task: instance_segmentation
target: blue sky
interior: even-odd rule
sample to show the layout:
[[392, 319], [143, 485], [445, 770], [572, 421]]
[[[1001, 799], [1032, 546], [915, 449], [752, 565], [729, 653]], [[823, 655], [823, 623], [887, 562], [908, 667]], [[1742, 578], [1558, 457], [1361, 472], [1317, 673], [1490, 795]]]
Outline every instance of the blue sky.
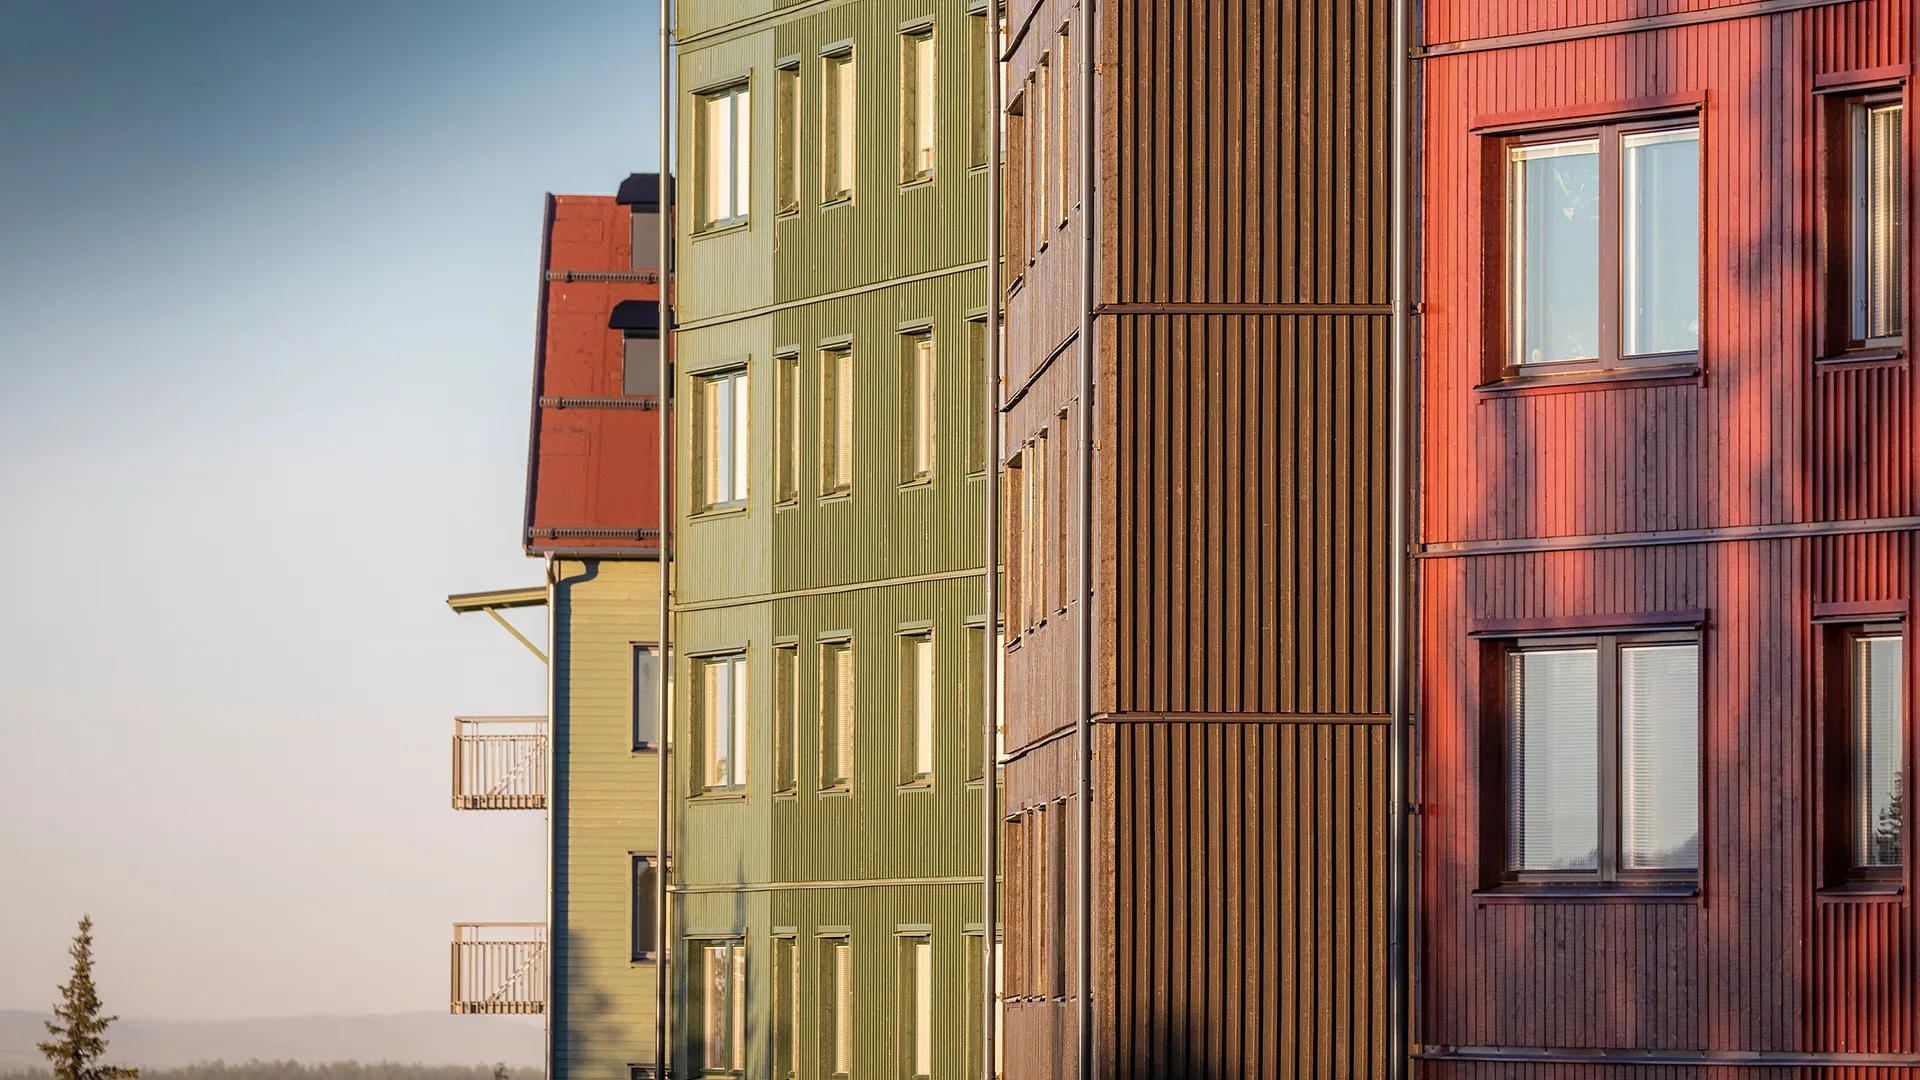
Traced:
[[447, 932], [456, 919], [540, 919], [545, 907], [539, 816], [455, 813], [447, 806], [447, 738], [454, 714], [541, 711], [543, 670], [488, 619], [450, 614], [447, 592], [538, 583], [540, 570], [518, 550], [542, 193], [602, 193], [656, 161], [657, 12], [651, 3], [348, 2], [313, 3], [12, 1], [0, 6], [0, 623], [0, 888], [0, 1008], [46, 1008], [65, 972], [64, 940], [83, 910], [96, 916], [107, 1005], [124, 1015], [212, 1018], [444, 1008]]

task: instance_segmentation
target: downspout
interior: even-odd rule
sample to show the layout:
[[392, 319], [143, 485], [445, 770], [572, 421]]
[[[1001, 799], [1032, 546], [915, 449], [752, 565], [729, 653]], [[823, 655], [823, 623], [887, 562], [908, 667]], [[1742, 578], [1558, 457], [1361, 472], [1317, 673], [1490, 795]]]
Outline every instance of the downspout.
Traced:
[[1096, 111], [1094, 107], [1096, 14], [1093, 0], [1081, 0], [1082, 22], [1078, 52], [1080, 74], [1078, 187], [1081, 235], [1078, 418], [1079, 481], [1076, 491], [1078, 534], [1075, 586], [1080, 608], [1076, 624], [1079, 658], [1076, 692], [1076, 777], [1077, 879], [1075, 983], [1078, 1044], [1078, 1078], [1097, 1078], [1091, 986], [1092, 866], [1092, 711], [1094, 678], [1093, 623], [1091, 583], [1094, 465], [1095, 264], [1097, 215], [1095, 204]]
[[985, 356], [987, 393], [985, 446], [989, 470], [986, 483], [983, 630], [985, 656], [981, 690], [983, 697], [982, 865], [983, 869], [983, 976], [979, 1008], [983, 1009], [982, 1080], [996, 1080], [996, 1049], [999, 1002], [996, 990], [998, 926], [998, 686], [1000, 606], [999, 594], [1001, 461], [1000, 418], [1002, 396], [1000, 331], [1002, 322], [1002, 183], [1000, 143], [1002, 95], [999, 0], [988, 0], [986, 23], [989, 91], [987, 104], [988, 180], [987, 246], [988, 320]]
[[670, 166], [672, 155], [671, 0], [661, 0], [659, 43], [659, 139], [657, 195], [660, 217], [657, 285], [660, 339], [658, 388], [661, 394], [657, 451], [658, 539], [656, 742], [658, 808], [656, 815], [655, 1069], [658, 1078], [671, 1077], [669, 1045], [669, 987], [672, 980], [670, 934], [673, 924], [669, 908], [671, 779], [669, 758], [671, 593], [669, 580], [673, 511], [671, 462], [673, 405], [672, 259], [676, 201]]
[[547, 1078], [555, 1077], [554, 1037], [555, 1011], [554, 980], [557, 944], [561, 936], [555, 928], [555, 898], [557, 843], [559, 793], [556, 784], [558, 747], [556, 705], [558, 700], [557, 685], [561, 670], [556, 652], [558, 612], [557, 567], [553, 555], [547, 555], [544, 560], [546, 591], [547, 628], [546, 743], [545, 775], [547, 798], [546, 962], [544, 966], [544, 1053]]
[[1408, 644], [1410, 609], [1409, 504], [1412, 496], [1409, 389], [1411, 336], [1410, 245], [1411, 131], [1409, 77], [1409, 5], [1413, 0], [1394, 0], [1392, 36], [1392, 79], [1391, 246], [1390, 497], [1389, 548], [1393, 559], [1390, 572], [1389, 695], [1391, 752], [1390, 756], [1388, 1012], [1389, 1063], [1393, 1077], [1405, 1077], [1409, 1072], [1410, 1010], [1408, 879], [1410, 868], [1408, 828], [1411, 665]]

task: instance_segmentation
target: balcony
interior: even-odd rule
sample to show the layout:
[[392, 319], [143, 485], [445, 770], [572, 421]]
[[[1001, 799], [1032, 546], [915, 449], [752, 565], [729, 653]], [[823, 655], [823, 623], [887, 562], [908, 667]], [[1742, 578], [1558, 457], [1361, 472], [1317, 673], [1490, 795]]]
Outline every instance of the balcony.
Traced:
[[544, 1013], [547, 978], [547, 926], [543, 923], [455, 923], [451, 963], [451, 1013], [462, 1015], [535, 1015]]
[[539, 810], [547, 808], [547, 722], [545, 717], [514, 716], [510, 717], [456, 717], [453, 747], [452, 804], [458, 810]]

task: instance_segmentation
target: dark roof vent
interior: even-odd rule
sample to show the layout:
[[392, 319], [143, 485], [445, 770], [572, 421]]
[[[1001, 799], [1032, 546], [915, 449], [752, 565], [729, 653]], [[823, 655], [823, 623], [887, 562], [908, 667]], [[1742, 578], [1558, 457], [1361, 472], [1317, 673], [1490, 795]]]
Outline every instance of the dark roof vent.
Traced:
[[610, 316], [608, 325], [610, 329], [620, 330], [645, 336], [659, 336], [659, 302], [655, 300], [635, 300], [629, 299], [616, 305]]
[[[660, 178], [658, 173], [635, 173], [629, 175], [619, 186], [616, 198], [617, 204], [633, 206], [637, 211], [657, 213], [660, 209]], [[668, 187], [671, 193], [671, 181]]]

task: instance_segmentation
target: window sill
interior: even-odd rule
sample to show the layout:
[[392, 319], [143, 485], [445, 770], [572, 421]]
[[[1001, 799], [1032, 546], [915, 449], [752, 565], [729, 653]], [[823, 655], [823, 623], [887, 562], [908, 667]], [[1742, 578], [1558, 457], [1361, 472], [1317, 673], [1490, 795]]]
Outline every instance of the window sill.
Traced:
[[985, 176], [988, 171], [988, 165], [985, 163], [977, 163], [969, 165], [968, 172], [969, 176]]
[[933, 783], [931, 779], [922, 779], [900, 783], [896, 788], [896, 793], [931, 793], [933, 789]]
[[636, 754], [647, 753], [657, 753], [659, 749], [658, 743], [648, 742], [632, 746], [632, 753]]
[[643, 956], [630, 959], [630, 966], [635, 968], [655, 966], [657, 962], [656, 956], [652, 954], [648, 954]]
[[933, 479], [931, 475], [915, 477], [901, 482], [897, 485], [900, 490], [906, 490], [930, 488], [933, 484]]
[[1816, 365], [1820, 370], [1871, 368], [1905, 366], [1906, 352], [1903, 345], [1849, 350], [1835, 355], [1817, 358]]
[[776, 220], [787, 220], [797, 217], [799, 213], [799, 206], [796, 204], [781, 208], [776, 211]]
[[845, 196], [821, 202], [821, 211], [827, 211], [850, 206], [854, 201], [850, 194]]
[[830, 493], [822, 494], [817, 497], [817, 501], [822, 504], [847, 502], [851, 500], [851, 491], [843, 491]]
[[848, 785], [822, 788], [815, 793], [821, 797], [849, 797], [852, 793], [852, 788]]
[[1696, 361], [1683, 364], [1662, 365], [1657, 367], [1596, 369], [1558, 374], [1517, 375], [1474, 386], [1475, 392], [1491, 396], [1528, 396], [1539, 394], [1601, 390], [1617, 386], [1644, 387], [1698, 383], [1703, 379], [1701, 365]]
[[747, 504], [741, 503], [710, 507], [691, 515], [691, 520], [696, 522], [724, 518], [741, 515], [747, 512]]
[[789, 788], [773, 792], [771, 797], [777, 801], [787, 801], [796, 800], [798, 795], [798, 790], [794, 788]]
[[1607, 885], [1597, 884], [1546, 884], [1524, 883], [1506, 884], [1473, 892], [1472, 896], [1479, 903], [1568, 903], [1591, 904], [1624, 903], [1696, 903], [1700, 894], [1699, 884], [1691, 882]]
[[691, 238], [693, 242], [699, 242], [705, 239], [730, 234], [748, 229], [751, 223], [750, 217], [743, 217], [720, 223], [715, 223], [695, 231]]
[[931, 174], [901, 181], [898, 186], [899, 190], [903, 192], [911, 190], [933, 186], [935, 179], [934, 175]]
[[776, 512], [791, 510], [797, 508], [798, 504], [798, 500], [794, 498], [789, 498], [778, 501], [773, 505]]
[[1816, 891], [1816, 902], [1822, 904], [1847, 903], [1890, 903], [1903, 902], [1905, 898], [1904, 886], [1897, 882], [1879, 882], [1861, 881], [1824, 888]]
[[704, 792], [689, 796], [687, 800], [690, 803], [713, 803], [746, 801], [747, 793], [743, 790], [716, 790]]

